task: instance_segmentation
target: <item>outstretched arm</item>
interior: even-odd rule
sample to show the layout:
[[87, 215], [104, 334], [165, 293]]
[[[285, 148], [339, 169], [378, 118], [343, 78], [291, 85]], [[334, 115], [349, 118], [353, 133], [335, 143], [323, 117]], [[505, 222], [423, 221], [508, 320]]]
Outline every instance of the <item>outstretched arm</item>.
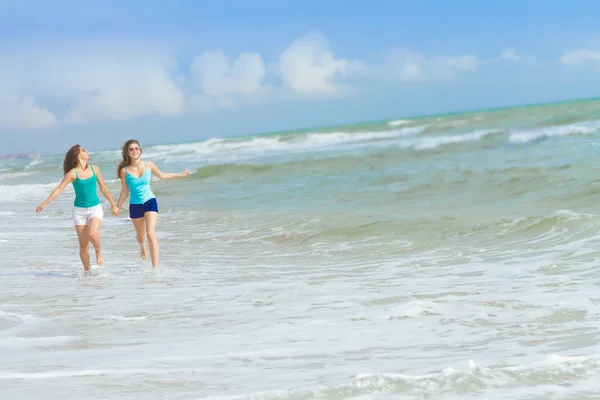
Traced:
[[116, 209], [116, 205], [114, 202], [109, 190], [108, 189], [103, 179], [100, 169], [97, 165], [94, 165], [97, 178], [100, 189], [102, 193], [109, 202], [111, 206], [111, 211], [115, 216], [118, 215], [118, 209]]
[[120, 172], [121, 186], [121, 190], [117, 204], [117, 208], [120, 210], [122, 206], [122, 205], [127, 198], [129, 194], [129, 189], [126, 182], [126, 173], [125, 168], [122, 168]]
[[65, 174], [62, 180], [59, 184], [51, 193], [45, 201], [36, 208], [36, 213], [41, 213], [47, 205], [59, 195], [60, 195], [66, 186], [70, 183], [74, 181], [75, 175], [72, 170]]
[[181, 173], [167, 173], [160, 171], [156, 165], [151, 161], [147, 161], [148, 168], [150, 168], [150, 171], [161, 180], [183, 177], [189, 174], [191, 170], [187, 169]]

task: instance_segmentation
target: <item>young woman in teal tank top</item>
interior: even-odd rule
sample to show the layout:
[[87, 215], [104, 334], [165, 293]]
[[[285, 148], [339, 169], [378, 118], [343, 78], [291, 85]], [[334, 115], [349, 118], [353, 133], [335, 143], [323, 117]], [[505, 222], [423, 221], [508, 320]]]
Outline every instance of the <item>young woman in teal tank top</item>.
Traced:
[[122, 187], [117, 204], [117, 209], [120, 210], [125, 200], [130, 195], [129, 213], [136, 232], [137, 241], [140, 247], [140, 257], [146, 261], [147, 255], [145, 244], [145, 237], [147, 236], [149, 244], [153, 269], [157, 268], [159, 260], [159, 247], [156, 235], [156, 227], [158, 215], [158, 205], [155, 197], [150, 187], [151, 175], [153, 174], [162, 180], [185, 176], [189, 174], [189, 170], [179, 173], [165, 173], [159, 170], [153, 162], [141, 160], [142, 150], [138, 140], [127, 140], [122, 149], [122, 160], [117, 169], [117, 176], [121, 179]]
[[88, 164], [90, 157], [86, 150], [79, 145], [74, 145], [67, 152], [63, 162], [64, 177], [60, 183], [43, 203], [35, 209], [38, 214], [42, 212], [46, 206], [62, 192], [68, 184], [72, 183], [75, 193], [75, 197], [72, 215], [79, 242], [80, 256], [85, 271], [90, 271], [90, 263], [89, 244], [92, 243], [96, 252], [96, 262], [99, 267], [103, 264], [103, 256], [101, 250], [101, 242], [99, 233], [104, 213], [96, 189], [98, 184], [102, 193], [110, 203], [114, 216], [118, 215], [118, 210], [103, 179], [99, 166]]

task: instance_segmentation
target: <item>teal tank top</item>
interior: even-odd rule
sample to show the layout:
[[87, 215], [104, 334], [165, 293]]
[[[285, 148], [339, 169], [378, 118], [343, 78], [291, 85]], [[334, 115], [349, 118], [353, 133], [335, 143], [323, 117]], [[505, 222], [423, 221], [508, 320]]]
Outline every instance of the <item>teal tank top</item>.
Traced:
[[97, 177], [94, 168], [90, 164], [93, 174], [90, 178], [84, 179], [79, 179], [77, 171], [75, 168], [76, 180], [72, 184], [75, 191], [74, 207], [88, 208], [93, 207], [101, 203], [97, 193], [96, 187], [97, 183]]
[[126, 181], [130, 191], [130, 204], [142, 204], [151, 199], [155, 197], [150, 188], [151, 173], [147, 167], [144, 160], [145, 172], [138, 178], [137, 178], [128, 173], [128, 169], [126, 166]]

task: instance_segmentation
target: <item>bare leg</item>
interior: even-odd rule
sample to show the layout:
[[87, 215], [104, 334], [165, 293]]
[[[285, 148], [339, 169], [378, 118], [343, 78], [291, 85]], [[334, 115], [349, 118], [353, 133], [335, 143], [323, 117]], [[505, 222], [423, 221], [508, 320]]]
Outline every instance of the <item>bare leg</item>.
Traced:
[[88, 226], [84, 225], [76, 225], [75, 228], [78, 236], [79, 246], [79, 252], [82, 263], [85, 271], [90, 271], [90, 264], [89, 243], [90, 243], [88, 231]]
[[159, 260], [159, 248], [158, 241], [156, 237], [156, 228], [158, 213], [154, 212], [146, 212], [144, 217], [146, 221], [146, 232], [148, 239], [150, 250], [153, 268], [157, 268]]
[[145, 245], [145, 220], [142, 216], [142, 218], [131, 219], [135, 228], [136, 232], [136, 239], [140, 246], [140, 255], [143, 260], [147, 260], [147, 255]]
[[96, 263], [99, 267], [103, 265], [103, 256], [101, 250], [100, 236], [99, 232], [101, 225], [101, 218], [91, 218], [88, 223], [89, 233], [89, 239], [95, 249], [96, 255]]

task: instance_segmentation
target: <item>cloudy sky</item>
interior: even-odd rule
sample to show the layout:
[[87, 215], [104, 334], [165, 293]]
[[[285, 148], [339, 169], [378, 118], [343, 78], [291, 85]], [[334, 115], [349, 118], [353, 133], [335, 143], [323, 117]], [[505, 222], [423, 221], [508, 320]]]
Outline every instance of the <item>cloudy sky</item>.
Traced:
[[467, 0], [169, 0], [85, 0], [34, 0], [0, 1], [0, 154], [23, 151], [61, 152], [76, 142], [90, 149], [118, 148], [128, 138], [140, 138], [144, 144], [166, 143], [402, 117], [417, 115], [595, 96], [600, 94], [600, 24], [600, 1], [517, 0], [495, 1]]

